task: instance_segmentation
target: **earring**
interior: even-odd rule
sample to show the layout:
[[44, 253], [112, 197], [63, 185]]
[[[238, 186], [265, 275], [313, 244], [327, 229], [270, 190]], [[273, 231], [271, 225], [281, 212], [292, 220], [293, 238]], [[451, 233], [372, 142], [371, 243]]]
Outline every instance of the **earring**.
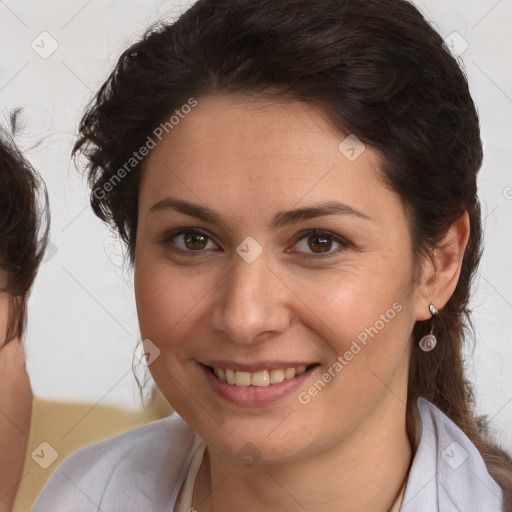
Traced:
[[[430, 333], [426, 335], [420, 340], [419, 345], [422, 350], [426, 352], [433, 350], [436, 346], [437, 340], [433, 332], [433, 325], [432, 325]], [[438, 312], [438, 310], [432, 302], [429, 306], [429, 309], [433, 318]]]

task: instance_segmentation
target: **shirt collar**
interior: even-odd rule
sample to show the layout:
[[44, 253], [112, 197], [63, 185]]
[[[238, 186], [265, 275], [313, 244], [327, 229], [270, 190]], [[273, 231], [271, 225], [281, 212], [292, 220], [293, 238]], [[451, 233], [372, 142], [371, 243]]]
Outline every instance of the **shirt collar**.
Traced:
[[503, 491], [488, 472], [482, 457], [476, 447], [461, 429], [445, 414], [428, 400], [421, 397], [416, 401], [416, 450], [407, 483], [401, 512], [464, 512], [471, 510], [482, 512], [502, 512], [503, 504]]

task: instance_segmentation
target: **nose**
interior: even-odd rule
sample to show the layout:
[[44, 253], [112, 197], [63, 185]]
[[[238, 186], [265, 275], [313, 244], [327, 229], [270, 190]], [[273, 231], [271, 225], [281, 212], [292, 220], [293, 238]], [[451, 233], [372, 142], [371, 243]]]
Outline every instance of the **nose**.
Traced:
[[285, 331], [290, 323], [290, 312], [286, 306], [286, 297], [289, 291], [269, 265], [263, 253], [253, 263], [248, 263], [236, 254], [232, 268], [218, 285], [218, 293], [211, 319], [213, 329], [221, 332], [235, 342], [245, 344], [255, 343], [266, 339], [270, 333], [280, 333]]

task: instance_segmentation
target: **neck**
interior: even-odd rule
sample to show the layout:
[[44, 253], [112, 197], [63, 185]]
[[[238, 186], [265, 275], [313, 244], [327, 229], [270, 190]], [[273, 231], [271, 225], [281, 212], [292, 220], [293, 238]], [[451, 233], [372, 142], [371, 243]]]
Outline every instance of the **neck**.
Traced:
[[335, 510], [389, 512], [399, 493], [410, 467], [413, 452], [405, 429], [405, 405], [390, 393], [390, 399], [381, 405], [354, 434], [337, 445], [308, 457], [282, 463], [265, 463], [261, 461], [250, 469], [207, 448], [197, 479], [193, 505], [200, 512], [221, 512], [227, 509], [250, 511], [265, 510], [294, 511], [304, 509], [319, 512]]

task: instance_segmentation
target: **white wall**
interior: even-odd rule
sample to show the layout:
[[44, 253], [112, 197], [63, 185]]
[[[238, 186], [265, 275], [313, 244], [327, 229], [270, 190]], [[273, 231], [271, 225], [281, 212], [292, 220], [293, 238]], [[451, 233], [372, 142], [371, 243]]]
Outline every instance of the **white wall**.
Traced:
[[[131, 370], [131, 361], [138, 334], [130, 272], [123, 267], [120, 246], [89, 209], [87, 186], [78, 176], [69, 157], [77, 123], [85, 105], [110, 71], [120, 53], [157, 17], [175, 15], [187, 7], [175, 1], [87, 0], [6, 0], [0, 3], [0, 107], [3, 113], [16, 106], [24, 107], [28, 124], [20, 143], [25, 148], [42, 139], [41, 145], [26, 154], [46, 179], [50, 195], [52, 216], [52, 246], [38, 276], [30, 303], [30, 318], [27, 339], [28, 365], [35, 393], [42, 397], [77, 399], [136, 407], [139, 403]], [[475, 101], [479, 109], [485, 146], [485, 159], [479, 182], [485, 220], [485, 251], [475, 289], [473, 304], [477, 338], [476, 349], [467, 362], [470, 379], [476, 383], [478, 413], [488, 414], [498, 436], [512, 452], [512, 177], [511, 171], [512, 61], [509, 57], [511, 43], [512, 3], [507, 0], [426, 0], [418, 3], [444, 37], [457, 31], [456, 49], [468, 46], [462, 55]], [[39, 52], [48, 52], [54, 43], [59, 46], [50, 57], [42, 58], [31, 46], [33, 40]], [[44, 31], [52, 36], [39, 36]]]

